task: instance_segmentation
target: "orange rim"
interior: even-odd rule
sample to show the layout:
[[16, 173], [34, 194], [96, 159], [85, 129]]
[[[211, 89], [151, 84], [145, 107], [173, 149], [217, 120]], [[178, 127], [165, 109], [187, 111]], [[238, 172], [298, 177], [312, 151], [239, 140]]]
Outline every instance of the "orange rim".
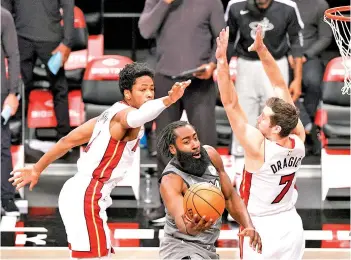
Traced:
[[325, 16], [330, 19], [335, 20], [342, 21], [351, 22], [351, 16], [347, 17], [340, 15], [336, 15], [337, 12], [344, 12], [351, 11], [351, 6], [341, 6], [339, 7], [331, 8], [326, 10], [325, 12]]

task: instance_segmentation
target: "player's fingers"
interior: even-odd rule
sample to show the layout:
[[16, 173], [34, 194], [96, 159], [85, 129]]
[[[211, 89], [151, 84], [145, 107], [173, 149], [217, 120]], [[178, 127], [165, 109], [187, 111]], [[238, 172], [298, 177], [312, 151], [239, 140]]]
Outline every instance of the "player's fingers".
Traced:
[[197, 230], [202, 230], [204, 227], [205, 222], [206, 224], [206, 216], [203, 216], [198, 223], [196, 227]]
[[18, 190], [23, 187], [30, 182], [29, 180], [25, 181], [27, 180], [24, 180], [16, 186], [16, 190]]
[[19, 183], [23, 181], [23, 180], [22, 176], [21, 178], [17, 178], [12, 184], [14, 186], [18, 185]]
[[211, 227], [213, 223], [213, 221], [211, 218], [210, 220], [206, 222], [204, 229], [207, 229]]
[[30, 185], [29, 189], [31, 192], [33, 188], [37, 183], [38, 181], [37, 180], [33, 180]]
[[24, 170], [22, 169], [15, 169], [17, 170], [13, 170], [10, 174], [11, 175], [15, 175], [13, 174], [21, 172]]
[[252, 44], [248, 47], [248, 51], [253, 51], [254, 49], [254, 44]]
[[256, 251], [256, 249], [258, 241], [258, 236], [256, 232], [254, 232], [253, 236], [250, 237], [253, 237], [252, 246], [253, 250]]
[[257, 248], [257, 252], [261, 254], [262, 252], [262, 242], [260, 237], [258, 234], [258, 241]]

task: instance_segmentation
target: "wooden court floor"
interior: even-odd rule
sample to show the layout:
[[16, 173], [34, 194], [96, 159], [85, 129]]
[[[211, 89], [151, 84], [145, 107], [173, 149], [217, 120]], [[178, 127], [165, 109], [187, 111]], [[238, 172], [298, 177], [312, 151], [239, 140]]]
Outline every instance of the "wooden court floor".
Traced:
[[[33, 259], [48, 260], [69, 259], [69, 252], [67, 248], [49, 247], [38, 248], [34, 247], [30, 248], [20, 247], [2, 247], [0, 250], [0, 259]], [[112, 259], [136, 259], [140, 260], [145, 259], [158, 259], [158, 248], [115, 248], [115, 253], [112, 257]], [[351, 259], [351, 253], [350, 249], [306, 249], [304, 255], [304, 259], [332, 259], [347, 260]], [[239, 259], [239, 250], [230, 248], [218, 248], [217, 250], [221, 260], [229, 260]]]

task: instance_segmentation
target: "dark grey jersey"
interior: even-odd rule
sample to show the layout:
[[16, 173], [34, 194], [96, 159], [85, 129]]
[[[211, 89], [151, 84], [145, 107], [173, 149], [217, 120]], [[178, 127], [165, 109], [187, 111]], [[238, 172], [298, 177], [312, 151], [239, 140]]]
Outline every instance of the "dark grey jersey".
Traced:
[[[204, 245], [213, 245], [217, 239], [218, 239], [221, 225], [221, 217], [216, 221], [211, 228], [201, 233], [196, 236], [192, 236], [181, 233], [178, 229], [176, 225], [173, 217], [168, 213], [166, 208], [166, 222], [164, 230], [166, 236], [168, 236], [186, 241], [190, 241], [196, 243]], [[215, 168], [212, 164], [209, 165], [204, 174], [200, 177], [193, 175], [187, 173], [182, 170], [182, 168], [176, 158], [173, 158], [168, 164], [164, 170], [162, 174], [161, 178], [166, 175], [171, 173], [179, 175], [184, 181], [188, 187], [195, 184], [202, 182], [208, 182], [220, 188], [220, 181], [219, 176]]]

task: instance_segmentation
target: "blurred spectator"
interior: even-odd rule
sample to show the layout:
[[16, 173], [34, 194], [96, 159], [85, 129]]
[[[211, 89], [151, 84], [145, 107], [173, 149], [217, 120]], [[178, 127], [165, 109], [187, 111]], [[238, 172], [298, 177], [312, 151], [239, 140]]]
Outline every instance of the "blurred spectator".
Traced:
[[[199, 137], [202, 142], [215, 147], [217, 143], [216, 136], [215, 114], [216, 92], [212, 76], [216, 66], [215, 51], [215, 40], [225, 25], [223, 17], [224, 13], [223, 6], [220, 0], [146, 0], [143, 12], [139, 21], [140, 34], [146, 39], [155, 38], [156, 42], [155, 94], [155, 98], [165, 96], [175, 82], [171, 77], [179, 74], [184, 71], [200, 67], [207, 68], [204, 72], [194, 75], [191, 83], [181, 100], [159, 116], [156, 121], [156, 130], [158, 134], [167, 124], [180, 119], [184, 108], [190, 123], [196, 127]], [[170, 158], [164, 158], [157, 153], [158, 173], [161, 174]], [[150, 220], [165, 216], [164, 206], [149, 215]]]
[[[306, 139], [307, 144], [311, 144], [311, 148], [307, 151], [315, 155], [319, 155], [321, 151], [321, 145], [317, 137], [316, 127], [313, 123], [315, 114], [322, 95], [321, 83], [323, 78], [324, 70], [324, 65], [321, 59], [322, 52], [330, 45], [332, 38], [332, 31], [328, 24], [323, 21], [325, 10], [329, 8], [328, 3], [324, 0], [294, 0], [300, 10], [302, 19], [304, 23], [303, 38], [304, 41], [302, 63], [303, 61], [302, 86], [302, 91], [304, 94], [303, 103], [297, 104], [301, 112], [301, 119], [304, 125], [307, 134]], [[294, 69], [295, 64], [292, 56], [289, 56], [289, 62], [292, 69]]]
[[[20, 92], [19, 88], [20, 82], [20, 62], [16, 30], [12, 16], [5, 8], [1, 7], [1, 111], [5, 110], [7, 106], [11, 109], [11, 115], [15, 114], [18, 108], [19, 102], [16, 96]], [[2, 208], [5, 212], [6, 215], [19, 216], [19, 211], [14, 202], [15, 194], [15, 188], [8, 180], [13, 169], [11, 151], [11, 134], [8, 121], [2, 118], [1, 123], [1, 200]], [[5, 59], [6, 57], [8, 61], [8, 72], [9, 80], [6, 76]]]
[[[33, 74], [33, 70], [37, 57], [46, 65], [53, 54], [57, 52], [61, 52], [63, 58], [63, 62], [62, 66], [56, 75], [52, 74], [48, 69], [46, 69], [50, 82], [50, 88], [53, 94], [54, 108], [57, 121], [57, 139], [59, 139], [67, 134], [70, 130], [68, 104], [68, 86], [64, 70], [63, 65], [67, 60], [71, 50], [72, 39], [74, 26], [74, 1], [70, 0], [42, 0], [44, 1], [30, 0], [23, 1], [17, 0], [2, 0], [2, 4], [11, 12], [14, 14], [19, 46], [22, 78], [26, 88], [26, 101], [28, 102], [29, 93], [31, 89]], [[62, 16], [59, 9], [62, 8], [63, 14], [63, 29], [61, 24]]]
[[[290, 91], [294, 101], [298, 99], [301, 93], [302, 67], [302, 35], [303, 23], [295, 3], [289, 0], [248, 0], [246, 1], [230, 1], [225, 14], [225, 19], [230, 29], [230, 35], [228, 49], [228, 56], [238, 56], [238, 67], [236, 81], [236, 87], [242, 107], [247, 115], [249, 124], [256, 125], [256, 120], [266, 101], [273, 93], [268, 79], [264, 71], [258, 56], [255, 52], [248, 52], [248, 47], [254, 42], [257, 26], [261, 24], [263, 31], [264, 42], [267, 47], [277, 62], [287, 84], [289, 81], [289, 67], [287, 58], [289, 50], [294, 58], [295, 63], [294, 70], [294, 78], [290, 85]], [[243, 155], [243, 150], [234, 137], [232, 154], [237, 155]]]

